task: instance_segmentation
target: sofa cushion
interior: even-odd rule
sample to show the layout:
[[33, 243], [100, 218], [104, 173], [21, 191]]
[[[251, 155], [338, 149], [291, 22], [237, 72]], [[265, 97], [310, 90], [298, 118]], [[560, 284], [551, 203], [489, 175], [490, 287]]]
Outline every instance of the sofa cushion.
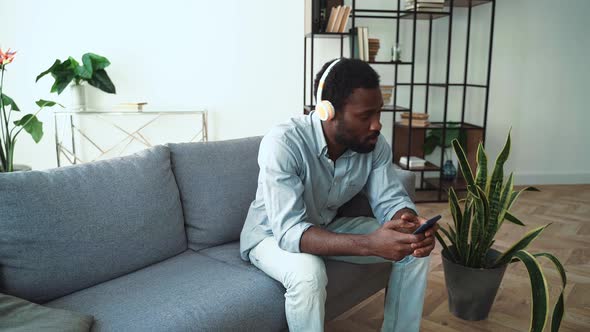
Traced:
[[43, 171], [0, 173], [0, 292], [13, 295], [35, 302], [41, 303], [122, 275], [178, 254], [187, 248], [178, 190], [170, 167], [168, 147], [159, 146], [125, 157]]
[[[354, 264], [331, 260], [326, 260], [326, 268], [328, 277], [327, 296], [326, 319], [331, 319], [336, 317], [368, 297], [385, 287], [391, 271], [392, 263], [364, 264]], [[201, 250], [199, 253], [216, 260], [238, 267], [259, 273], [265, 274], [250, 263], [244, 261], [240, 258], [239, 247], [239, 241]]]
[[250, 205], [255, 198], [259, 168], [257, 162], [258, 149], [262, 137], [253, 137], [235, 140], [201, 143], [191, 143], [169, 144], [171, 151], [172, 168], [177, 180], [180, 192], [186, 225], [189, 247], [194, 250], [198, 250], [216, 245], [234, 241], [238, 239]]
[[189, 250], [175, 257], [127, 275], [69, 295], [45, 304], [51, 307], [78, 311], [93, 314], [95, 318], [94, 331], [278, 331], [287, 327], [284, 309], [284, 300], [282, 287], [271, 279], [261, 274], [247, 271], [212, 259]]
[[10, 295], [0, 294], [0, 330], [4, 331], [19, 332], [41, 331], [50, 332], [80, 332], [89, 331], [94, 320], [91, 315], [86, 315], [71, 311], [51, 308], [39, 305]]

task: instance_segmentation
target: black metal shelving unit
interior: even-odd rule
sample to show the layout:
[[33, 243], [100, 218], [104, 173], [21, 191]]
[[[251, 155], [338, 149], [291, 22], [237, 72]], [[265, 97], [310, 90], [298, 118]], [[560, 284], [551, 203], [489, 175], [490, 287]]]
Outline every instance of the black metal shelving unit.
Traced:
[[[350, 17], [352, 25], [350, 32], [340, 33], [309, 33], [304, 36], [304, 82], [309, 78], [309, 82], [303, 84], [304, 112], [307, 113], [314, 108], [313, 101], [314, 59], [315, 39], [340, 39], [340, 57], [344, 56], [345, 39], [347, 48], [358, 19], [394, 20], [395, 30], [395, 45], [400, 43], [400, 30], [411, 28], [411, 60], [394, 62], [378, 61], [368, 61], [372, 66], [393, 66], [394, 73], [393, 106], [385, 106], [381, 111], [393, 113], [392, 148], [395, 163], [401, 168], [418, 173], [420, 182], [417, 186], [417, 202], [439, 202], [447, 200], [448, 188], [452, 186], [458, 192], [465, 191], [465, 182], [461, 179], [459, 171], [455, 180], [444, 180], [442, 166], [444, 162], [445, 148], [441, 147], [440, 163], [428, 161], [425, 167], [402, 167], [397, 163], [400, 156], [418, 156], [424, 158], [423, 144], [427, 130], [440, 130], [444, 141], [446, 137], [448, 125], [449, 89], [459, 89], [462, 94], [460, 129], [467, 136], [464, 148], [470, 163], [474, 169], [477, 145], [481, 140], [484, 144], [487, 123], [494, 26], [494, 21], [496, 0], [445, 0], [445, 11], [402, 10], [405, 0], [392, 0], [392, 4], [397, 4], [396, 10], [358, 8], [358, 3], [362, 4], [363, 0], [352, 0]], [[484, 84], [475, 84], [468, 81], [472, 18], [472, 14], [475, 7], [479, 10], [488, 10], [490, 27], [486, 79]], [[433, 122], [427, 127], [413, 127], [411, 115], [408, 127], [396, 122], [396, 113], [403, 112], [415, 113], [414, 88], [424, 89], [424, 109], [418, 111], [428, 114], [433, 111], [429, 106], [432, 89], [444, 89], [442, 112], [442, 121]], [[463, 68], [463, 82], [450, 82], [452, 53], [453, 19], [455, 15], [466, 15], [467, 25], [466, 31], [465, 60]], [[433, 24], [435, 20], [446, 21], [447, 34], [445, 78], [444, 82], [431, 82]], [[427, 21], [426, 78], [425, 82], [415, 82], [416, 56], [416, 40], [425, 36], [417, 36], [418, 21]], [[471, 89], [485, 89], [483, 117], [481, 124], [467, 123], [465, 119], [467, 95]], [[409, 89], [409, 96], [407, 106], [399, 106], [398, 89]], [[410, 78], [408, 82], [399, 81], [400, 68], [410, 69]], [[426, 177], [427, 173], [438, 172], [438, 177]], [[456, 8], [466, 8], [466, 14], [457, 12]], [[308, 43], [310, 48], [310, 55], [308, 58]], [[350, 54], [354, 54], [353, 48]]]

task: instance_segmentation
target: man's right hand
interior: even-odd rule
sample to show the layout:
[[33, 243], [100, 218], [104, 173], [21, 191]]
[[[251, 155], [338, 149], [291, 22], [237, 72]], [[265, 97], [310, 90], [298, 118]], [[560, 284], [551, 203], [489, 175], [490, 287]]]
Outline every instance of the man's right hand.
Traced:
[[371, 256], [377, 256], [394, 261], [398, 261], [407, 256], [412, 254], [414, 250], [411, 246], [412, 243], [416, 243], [425, 239], [423, 234], [414, 235], [404, 233], [410, 228], [416, 226], [401, 219], [397, 219], [395, 220], [391, 220], [385, 223], [378, 229], [369, 235], [369, 252]]

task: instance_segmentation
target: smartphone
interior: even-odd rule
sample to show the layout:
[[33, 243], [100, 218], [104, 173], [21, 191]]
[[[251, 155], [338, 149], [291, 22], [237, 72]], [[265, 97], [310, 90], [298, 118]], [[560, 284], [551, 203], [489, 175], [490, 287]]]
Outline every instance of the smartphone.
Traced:
[[438, 215], [428, 220], [417, 229], [413, 232], [414, 235], [423, 233], [427, 230], [434, 226], [439, 219], [441, 219], [441, 215]]

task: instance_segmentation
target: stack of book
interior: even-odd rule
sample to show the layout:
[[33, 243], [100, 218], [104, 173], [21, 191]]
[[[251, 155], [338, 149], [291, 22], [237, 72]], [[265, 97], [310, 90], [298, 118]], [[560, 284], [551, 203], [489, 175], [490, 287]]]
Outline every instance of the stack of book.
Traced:
[[351, 7], [346, 5], [342, 6], [332, 7], [331, 11], [326, 28], [326, 32], [333, 33], [344, 33], [351, 11]]
[[[354, 48], [353, 57], [359, 59], [363, 61], [372, 61], [370, 58], [370, 50], [372, 45], [374, 51], [375, 44], [369, 45], [368, 31], [368, 27], [355, 27], [353, 38], [351, 38], [351, 52]], [[377, 49], [379, 48], [378, 43], [378, 38], [377, 41]], [[373, 56], [376, 55], [376, 50]]]
[[435, 11], [443, 11], [444, 9], [445, 0], [408, 0], [406, 3], [406, 10], [414, 10], [415, 7], [417, 11], [426, 11], [430, 12]]
[[430, 121], [428, 120], [429, 116], [428, 114], [424, 113], [413, 113], [405, 112], [401, 114], [401, 119], [400, 124], [402, 125], [409, 126], [410, 124], [410, 115], [411, 113], [412, 123], [412, 127], [426, 127], [430, 125]]
[[399, 162], [400, 166], [407, 168], [410, 168], [423, 167], [427, 164], [425, 160], [418, 157], [412, 156], [410, 157], [409, 166], [408, 164], [408, 160], [407, 156], [401, 156]]

